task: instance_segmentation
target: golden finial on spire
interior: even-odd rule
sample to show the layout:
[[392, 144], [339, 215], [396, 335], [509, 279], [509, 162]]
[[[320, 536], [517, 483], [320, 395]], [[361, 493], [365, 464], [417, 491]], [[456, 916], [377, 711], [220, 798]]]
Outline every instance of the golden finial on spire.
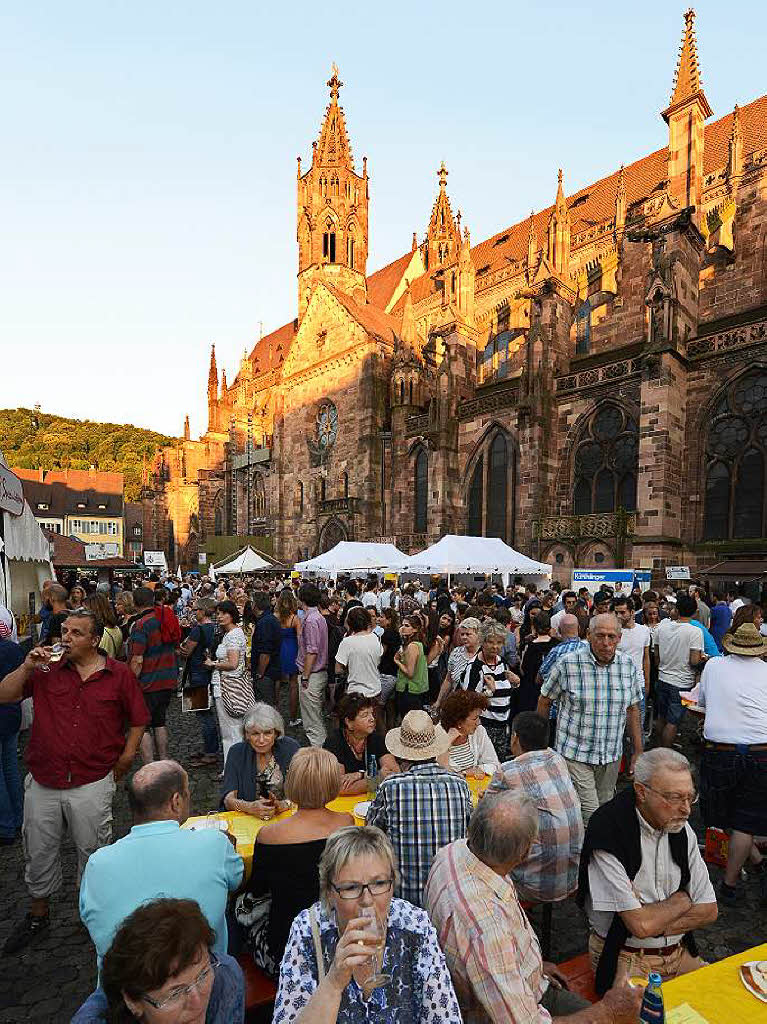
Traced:
[[448, 172], [443, 159], [440, 167], [438, 171], [438, 178], [440, 190], [444, 191], [446, 187], [447, 182]]
[[339, 77], [339, 70], [336, 63], [332, 61], [331, 68], [331, 77], [326, 84], [330, 88], [331, 100], [336, 101], [338, 100], [339, 90], [344, 84]]

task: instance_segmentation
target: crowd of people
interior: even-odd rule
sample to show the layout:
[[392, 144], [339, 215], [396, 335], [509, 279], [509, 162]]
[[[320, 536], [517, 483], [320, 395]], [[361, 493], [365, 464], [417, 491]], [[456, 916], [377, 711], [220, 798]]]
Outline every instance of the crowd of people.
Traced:
[[[148, 578], [134, 585], [47, 582], [43, 589], [39, 642], [25, 655], [15, 638], [13, 616], [0, 608], [0, 844], [14, 844], [22, 831], [29, 910], [14, 926], [1, 954], [15, 956], [49, 928], [51, 898], [62, 885], [61, 843], [68, 832], [77, 850], [80, 917], [93, 942], [99, 985], [74, 1018], [78, 1023], [135, 1019], [225, 1022], [244, 1019], [242, 949], [277, 983], [274, 1022], [362, 1022], [373, 1005], [386, 1021], [636, 1021], [641, 995], [625, 979], [657, 971], [665, 980], [701, 967], [694, 931], [716, 920], [718, 902], [737, 906], [743, 866], [759, 873], [761, 899], [767, 906], [767, 634], [760, 605], [743, 595], [707, 594], [700, 585], [620, 594], [524, 585], [470, 587], [347, 578], [329, 586], [273, 574], [271, 579]], [[591, 1005], [569, 990], [555, 965], [545, 962], [525, 908], [564, 900], [574, 895], [589, 921], [589, 952], [601, 1001]], [[260, 820], [249, 875], [232, 835], [215, 828], [184, 828], [191, 810], [189, 772], [219, 772], [220, 809]], [[703, 824], [729, 831], [729, 859], [716, 894], [689, 818], [699, 798]], [[168, 708], [177, 694], [199, 724], [201, 749], [183, 766], [169, 757]], [[125, 777], [133, 823], [128, 835], [112, 843], [112, 805], [117, 783]], [[699, 713], [700, 778], [677, 746], [683, 717]], [[34, 705], [22, 788], [17, 753], [22, 699]], [[370, 796], [363, 826], [329, 805], [340, 796]], [[476, 799], [471, 784], [491, 779]]]

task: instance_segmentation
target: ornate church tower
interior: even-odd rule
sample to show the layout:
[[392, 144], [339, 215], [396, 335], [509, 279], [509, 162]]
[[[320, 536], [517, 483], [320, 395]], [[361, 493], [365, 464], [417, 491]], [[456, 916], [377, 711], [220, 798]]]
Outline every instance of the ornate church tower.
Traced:
[[219, 394], [218, 389], [219, 383], [215, 352], [215, 344], [212, 344], [210, 360], [208, 384], [208, 431], [211, 432], [217, 430], [217, 407]]
[[444, 265], [448, 266], [456, 262], [461, 243], [460, 225], [454, 219], [446, 189], [448, 172], [443, 161], [438, 172], [439, 191], [433, 207], [427, 233], [427, 250], [426, 257], [427, 267], [430, 271]]
[[363, 173], [360, 177], [355, 170], [342, 107], [338, 103], [339, 91], [343, 84], [339, 79], [337, 68], [334, 63], [328, 85], [330, 89], [330, 99], [318, 141], [313, 143], [312, 164], [308, 172], [302, 176], [300, 156], [298, 160], [297, 198], [297, 237], [299, 253], [298, 279], [299, 285], [299, 319], [302, 318], [308, 304], [312, 283], [317, 276], [349, 295], [362, 305], [366, 302], [366, 265], [368, 250], [368, 189], [367, 160], [363, 157]]

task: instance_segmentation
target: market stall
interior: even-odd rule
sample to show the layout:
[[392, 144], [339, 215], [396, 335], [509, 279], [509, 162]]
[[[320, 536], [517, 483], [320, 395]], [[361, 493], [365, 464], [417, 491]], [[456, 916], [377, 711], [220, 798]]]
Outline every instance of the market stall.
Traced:
[[385, 543], [340, 541], [331, 550], [311, 559], [295, 564], [295, 569], [300, 572], [334, 577], [340, 574], [363, 577], [369, 573], [401, 572], [408, 560], [408, 556], [399, 550], [394, 544]]
[[532, 560], [509, 546], [499, 538], [452, 535], [447, 535], [430, 547], [408, 558], [401, 572], [420, 576], [437, 574], [449, 576], [501, 575], [507, 585], [511, 576], [521, 576], [527, 581], [542, 583], [550, 578], [553, 569], [550, 565]]
[[248, 545], [227, 558], [211, 566], [207, 574], [211, 579], [215, 579], [217, 575], [241, 575], [266, 571], [277, 571], [280, 567], [269, 561]]

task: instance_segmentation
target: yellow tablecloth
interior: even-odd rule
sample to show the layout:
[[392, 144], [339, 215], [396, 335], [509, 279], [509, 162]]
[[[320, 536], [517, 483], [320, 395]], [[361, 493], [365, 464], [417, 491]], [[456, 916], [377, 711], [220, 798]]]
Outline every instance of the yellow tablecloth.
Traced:
[[[239, 812], [222, 811], [216, 815], [221, 820], [226, 820], [229, 832], [237, 839], [237, 850], [243, 858], [245, 864], [246, 878], [251, 872], [253, 851], [258, 831], [268, 823], [258, 818]], [[353, 809], [359, 803], [368, 799], [364, 793], [352, 796], [342, 796], [326, 805], [331, 810], [353, 814]], [[490, 780], [489, 775], [480, 780], [466, 778], [475, 804], [480, 793], [484, 792]], [[201, 815], [188, 818], [183, 827], [187, 828], [206, 823], [207, 815]], [[269, 820], [273, 821], [284, 820], [296, 812], [294, 808]], [[363, 818], [355, 818], [355, 823], [359, 825], [365, 824]]]
[[767, 960], [767, 943], [662, 984], [666, 1012], [687, 1003], [710, 1024], [764, 1024], [767, 1020], [767, 1004], [760, 1001], [747, 990], [741, 981], [738, 969], [740, 965], [752, 961]]

